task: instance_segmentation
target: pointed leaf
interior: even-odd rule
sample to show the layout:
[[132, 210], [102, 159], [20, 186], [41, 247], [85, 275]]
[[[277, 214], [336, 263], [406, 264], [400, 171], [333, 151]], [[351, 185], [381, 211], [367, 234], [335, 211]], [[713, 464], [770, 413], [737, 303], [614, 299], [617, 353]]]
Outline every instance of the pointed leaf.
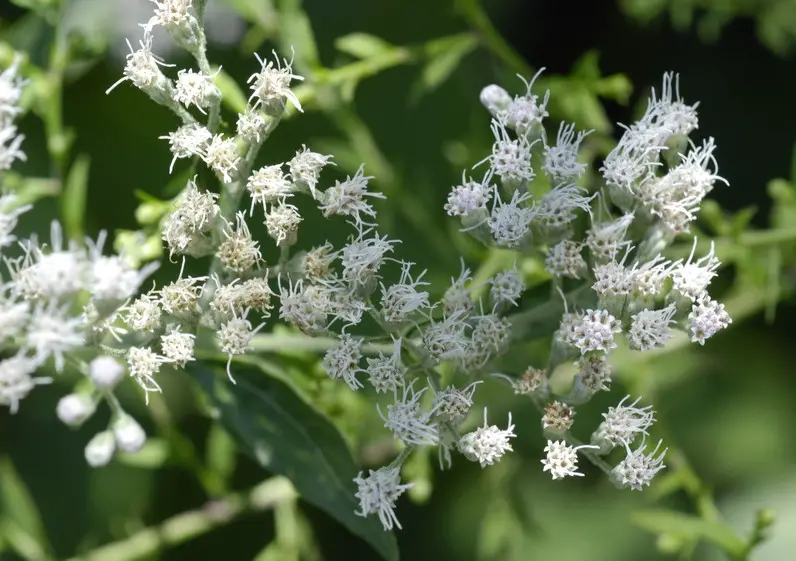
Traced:
[[301, 398], [285, 381], [266, 375], [249, 360], [249, 364], [236, 363], [235, 374], [237, 384], [230, 383], [222, 369], [206, 365], [193, 365], [192, 370], [223, 425], [236, 439], [241, 447], [270, 472], [287, 476], [305, 500], [318, 507], [343, 524], [352, 532], [365, 540], [388, 561], [396, 561], [399, 555], [393, 533], [385, 532], [376, 518], [364, 518], [354, 514], [359, 506], [355, 497], [356, 487], [353, 480], [358, 470], [341, 435], [328, 419]]
[[81, 154], [70, 168], [61, 198], [61, 216], [67, 236], [71, 239], [82, 239], [84, 232], [84, 226], [88, 185], [88, 178], [90, 163], [90, 159], [86, 154]]
[[710, 542], [725, 552], [732, 558], [738, 557], [745, 550], [745, 544], [728, 525], [719, 520], [712, 521], [679, 512], [660, 509], [652, 509], [635, 512], [632, 517], [633, 523], [651, 532], [658, 534], [670, 534], [678, 537], [692, 539], [699, 539]]
[[335, 40], [334, 45], [337, 50], [357, 58], [366, 59], [376, 55], [385, 53], [395, 48], [395, 46], [376, 36], [365, 33], [355, 32], [340, 37]]
[[27, 559], [33, 559], [40, 560], [49, 558], [48, 552], [50, 547], [42, 521], [34, 500], [9, 458], [0, 459], [0, 510], [3, 514], [0, 529], [8, 542], [9, 546]]

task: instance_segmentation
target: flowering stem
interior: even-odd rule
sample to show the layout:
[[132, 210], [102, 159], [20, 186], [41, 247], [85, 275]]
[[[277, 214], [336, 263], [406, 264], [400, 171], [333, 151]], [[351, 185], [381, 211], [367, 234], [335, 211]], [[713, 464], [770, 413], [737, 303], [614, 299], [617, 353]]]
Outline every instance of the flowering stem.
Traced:
[[295, 500], [296, 491], [286, 478], [279, 476], [268, 479], [247, 492], [230, 494], [221, 499], [206, 503], [203, 507], [176, 515], [167, 519], [157, 526], [146, 528], [125, 539], [99, 547], [85, 554], [71, 558], [67, 561], [130, 561], [151, 557], [166, 547], [178, 545], [229, 523], [246, 514], [265, 511]]

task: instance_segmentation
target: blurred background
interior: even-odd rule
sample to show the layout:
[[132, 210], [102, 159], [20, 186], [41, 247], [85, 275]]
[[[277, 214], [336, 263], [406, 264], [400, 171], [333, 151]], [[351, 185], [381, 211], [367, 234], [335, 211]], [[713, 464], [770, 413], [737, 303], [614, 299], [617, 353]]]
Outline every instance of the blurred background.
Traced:
[[[336, 155], [340, 173], [352, 173], [362, 160], [390, 199], [379, 207], [382, 232], [401, 239], [400, 257], [431, 268], [428, 279], [440, 286], [458, 272], [460, 252], [473, 264], [484, 258], [446, 217], [441, 205], [462, 171], [487, 154], [492, 141], [488, 115], [477, 102], [481, 87], [496, 81], [515, 94], [524, 88], [514, 73], [542, 68], [553, 92], [551, 112], [598, 131], [597, 138], [619, 137], [613, 122], [630, 123], [666, 70], [680, 72], [680, 91], [687, 102], [700, 101], [700, 137], [715, 136], [720, 174], [731, 183], [711, 195], [728, 212], [747, 210], [754, 228], [781, 227], [796, 226], [769, 195], [792, 187], [796, 73], [796, 2], [789, 0], [628, 0], [613, 2], [492, 0], [484, 5], [503, 43], [463, 49], [455, 64], [436, 83], [423, 61], [388, 68], [358, 84], [352, 102], [328, 106], [321, 100], [280, 127], [264, 149], [264, 162], [287, 161], [302, 144]], [[787, 285], [772, 299], [749, 298], [732, 328], [701, 348], [691, 346], [641, 362], [622, 362], [614, 389], [578, 413], [578, 420], [596, 425], [602, 411], [633, 389], [656, 405], [663, 438], [688, 463], [729, 523], [744, 534], [751, 530], [756, 509], [771, 506], [778, 514], [771, 538], [751, 556], [758, 561], [793, 560], [796, 542], [796, 396], [793, 347], [796, 313]], [[598, 470], [584, 464], [585, 478], [553, 482], [539, 467], [543, 444], [537, 411], [496, 385], [477, 395], [497, 421], [511, 409], [517, 426], [514, 453], [489, 470], [461, 460], [441, 474], [434, 460], [413, 467], [423, 484], [397, 508], [404, 529], [397, 533], [403, 559], [467, 561], [652, 561], [680, 548], [682, 537], [648, 533], [634, 521], [633, 512], [653, 505], [665, 491], [618, 492]], [[73, 381], [67, 378], [32, 392], [14, 417], [0, 409], [0, 447], [6, 483], [17, 476], [26, 487], [56, 559], [68, 559], [204, 504], [208, 493], [190, 472], [191, 455], [207, 455], [210, 424], [195, 408], [189, 382], [176, 373], [167, 384], [168, 401], [147, 412], [133, 387], [126, 402], [171, 449], [92, 471], [83, 460], [84, 443], [107, 421], [99, 416], [75, 432], [57, 422], [55, 403]], [[127, 36], [135, 44], [153, 5], [143, 0], [82, 0], [63, 13], [71, 28], [84, 31], [86, 62], [69, 76], [64, 91], [64, 122], [76, 133], [72, 153], [90, 157], [85, 232], [137, 230], [135, 213], [143, 192], [165, 200], [176, 193], [167, 172], [171, 155], [160, 137], [177, 127], [176, 118], [127, 84], [105, 96], [105, 90], [122, 75]], [[356, 31], [375, 35], [395, 45], [418, 45], [478, 28], [462, 1], [305, 0], [302, 4], [314, 32], [321, 64], [332, 69], [352, 60], [335, 41]], [[252, 52], [268, 53], [269, 2], [254, 2], [264, 30], [259, 36], [241, 16], [241, 2], [209, 0], [210, 59], [242, 84], [257, 67]], [[248, 560], [256, 557], [274, 535], [274, 512], [250, 514], [146, 558]], [[377, 559], [371, 549], [317, 509], [300, 502], [324, 560]], [[46, 33], [17, 4], [0, 3], [5, 40], [43, 60]], [[343, 391], [329, 390], [325, 412], [338, 422], [365, 465], [373, 453], [356, 433], [362, 404], [351, 404]], [[30, 114], [22, 122], [28, 161], [17, 170], [38, 177], [51, 172], [42, 122]], [[266, 476], [255, 462], [230, 448], [228, 489], [248, 489]], [[59, 211], [57, 198], [48, 198], [22, 219], [20, 230], [42, 232]], [[308, 219], [301, 236], [309, 243], [344, 239], [320, 220]], [[727, 289], [746, 274], [739, 262], [724, 270], [717, 287]], [[153, 50], [178, 67], [187, 60], [162, 39]], [[782, 279], [796, 278], [787, 258], [796, 244], [777, 248]], [[688, 512], [695, 508], [684, 492], [661, 498], [667, 506]], [[693, 559], [722, 559], [711, 545], [697, 545]], [[317, 369], [310, 358], [285, 358], [293, 369]], [[22, 558], [0, 542], [0, 560]], [[183, 436], [163, 431], [164, 416]], [[160, 279], [175, 275], [169, 265], [159, 270]]]

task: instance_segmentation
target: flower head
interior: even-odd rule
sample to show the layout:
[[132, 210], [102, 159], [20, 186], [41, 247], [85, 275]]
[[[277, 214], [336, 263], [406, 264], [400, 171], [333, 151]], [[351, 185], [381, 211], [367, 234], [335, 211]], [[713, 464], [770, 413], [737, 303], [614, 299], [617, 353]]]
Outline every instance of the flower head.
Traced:
[[392, 530], [394, 526], [401, 528], [400, 524], [394, 511], [396, 500], [408, 489], [414, 484], [400, 484], [399, 467], [384, 467], [376, 471], [370, 470], [368, 477], [363, 478], [361, 471], [354, 480], [357, 485], [358, 489], [355, 495], [360, 503], [360, 509], [355, 513], [360, 516], [367, 516], [377, 513], [385, 531]]

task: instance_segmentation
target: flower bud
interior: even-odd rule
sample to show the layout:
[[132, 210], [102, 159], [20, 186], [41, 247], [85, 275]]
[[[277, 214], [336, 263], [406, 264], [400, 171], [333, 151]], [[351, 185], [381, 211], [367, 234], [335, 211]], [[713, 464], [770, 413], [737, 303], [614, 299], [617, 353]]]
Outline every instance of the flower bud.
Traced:
[[56, 407], [56, 412], [59, 419], [67, 425], [72, 427], [79, 426], [93, 414], [95, 410], [95, 405], [90, 396], [78, 394], [69, 394], [60, 399]]
[[494, 83], [483, 88], [479, 97], [482, 104], [494, 117], [499, 113], [507, 110], [512, 101], [511, 97], [507, 91]]
[[130, 416], [125, 414], [114, 422], [112, 428], [115, 438], [116, 444], [120, 450], [129, 453], [135, 453], [141, 450], [146, 440], [146, 434], [140, 425]]
[[124, 374], [124, 367], [110, 356], [100, 356], [92, 360], [89, 366], [89, 377], [97, 388], [104, 390], [112, 389], [122, 378]]
[[87, 462], [91, 467], [101, 467], [107, 465], [112, 457], [115, 450], [114, 434], [110, 431], [106, 430], [95, 435], [88, 443], [84, 451], [84, 455]]

